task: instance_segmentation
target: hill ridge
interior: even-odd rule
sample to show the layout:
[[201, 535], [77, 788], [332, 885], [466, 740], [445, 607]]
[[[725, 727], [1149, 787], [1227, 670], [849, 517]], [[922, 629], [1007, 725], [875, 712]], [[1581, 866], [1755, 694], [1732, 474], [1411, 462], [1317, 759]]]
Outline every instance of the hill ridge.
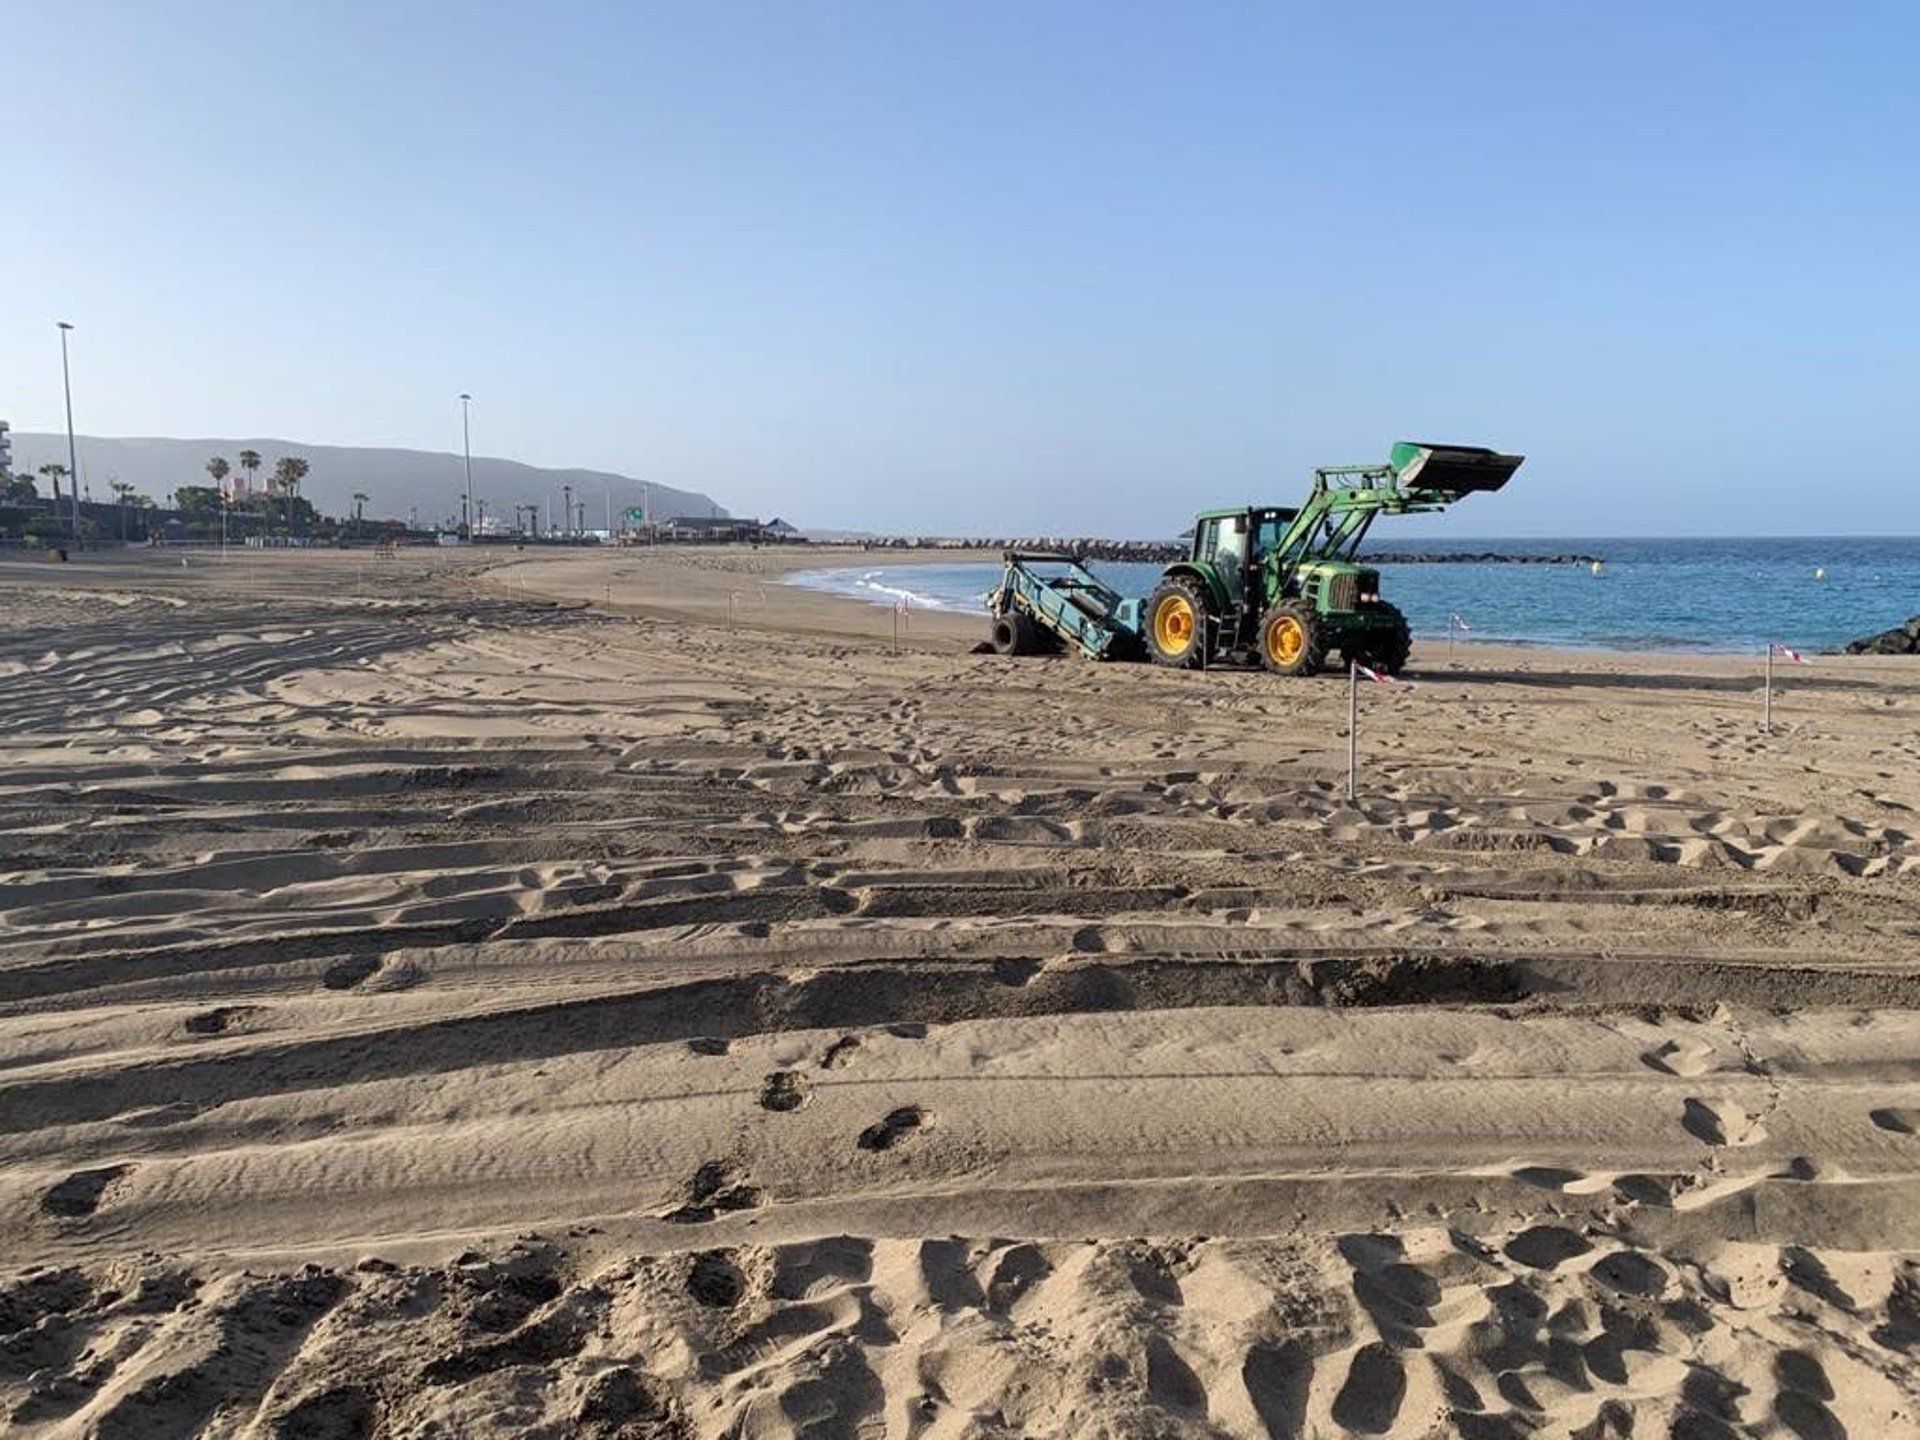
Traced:
[[[422, 524], [458, 516], [466, 480], [460, 453], [399, 447], [333, 445], [266, 437], [187, 437], [78, 435], [80, 475], [96, 500], [108, 498], [108, 477], [127, 482], [162, 504], [180, 486], [209, 483], [203, 467], [216, 454], [234, 463], [240, 450], [251, 448], [262, 453], [261, 480], [280, 456], [298, 456], [309, 461], [310, 472], [301, 490], [323, 513], [348, 514], [355, 491], [369, 495], [368, 517], [405, 519], [414, 511]], [[618, 472], [584, 467], [549, 467], [477, 453], [472, 459], [474, 492], [488, 514], [507, 515], [515, 504], [538, 504], [551, 513], [562, 504], [562, 486], [571, 486], [575, 502], [585, 501], [588, 527], [603, 525], [608, 504], [616, 511], [646, 504], [656, 520], [683, 515], [725, 515], [729, 512], [704, 493], [644, 481]], [[43, 462], [67, 463], [65, 433], [12, 431], [15, 473], [32, 476]]]

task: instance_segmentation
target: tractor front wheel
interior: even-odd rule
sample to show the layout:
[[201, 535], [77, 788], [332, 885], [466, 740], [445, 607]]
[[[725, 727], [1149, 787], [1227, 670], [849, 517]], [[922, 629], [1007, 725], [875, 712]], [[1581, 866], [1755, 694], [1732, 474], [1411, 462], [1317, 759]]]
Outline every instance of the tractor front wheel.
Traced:
[[1371, 651], [1373, 667], [1389, 675], [1397, 675], [1404, 669], [1410, 654], [1412, 643], [1410, 629], [1404, 617], [1396, 611], [1392, 629], [1374, 645]]
[[1264, 667], [1275, 673], [1290, 676], [1313, 675], [1324, 663], [1328, 647], [1317, 616], [1309, 606], [1296, 602], [1277, 606], [1263, 617], [1260, 630], [1259, 654]]
[[1198, 593], [1183, 580], [1173, 579], [1162, 582], [1148, 596], [1143, 609], [1143, 636], [1149, 656], [1155, 663], [1174, 668], [1192, 668], [1201, 664], [1206, 648], [1207, 610]]

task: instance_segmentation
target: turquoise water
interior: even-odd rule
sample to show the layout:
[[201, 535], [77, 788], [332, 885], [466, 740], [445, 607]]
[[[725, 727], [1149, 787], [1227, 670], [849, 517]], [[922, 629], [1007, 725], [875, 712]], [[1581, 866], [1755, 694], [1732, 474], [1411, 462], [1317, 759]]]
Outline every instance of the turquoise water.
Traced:
[[[1920, 538], [1816, 538], [1808, 539], [1508, 540], [1406, 541], [1403, 548], [1425, 552], [1590, 553], [1606, 558], [1599, 576], [1578, 565], [1434, 563], [1383, 565], [1382, 592], [1405, 611], [1416, 635], [1445, 635], [1449, 612], [1465, 617], [1474, 639], [1561, 646], [1719, 651], [1753, 648], [1771, 640], [1810, 650], [1836, 649], [1849, 640], [1894, 626], [1920, 611]], [[799, 584], [874, 600], [956, 611], [981, 611], [981, 598], [1001, 574], [997, 560], [887, 566], [883, 551], [867, 566], [810, 572], [794, 578]], [[1096, 562], [1091, 568], [1123, 593], [1142, 596], [1158, 578], [1159, 566]]]

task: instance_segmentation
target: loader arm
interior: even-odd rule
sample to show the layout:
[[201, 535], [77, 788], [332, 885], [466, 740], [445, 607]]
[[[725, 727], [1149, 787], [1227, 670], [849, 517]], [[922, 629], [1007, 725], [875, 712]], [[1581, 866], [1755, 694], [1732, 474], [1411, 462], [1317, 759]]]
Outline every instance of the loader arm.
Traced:
[[1312, 492], [1273, 550], [1284, 575], [1308, 560], [1351, 558], [1378, 516], [1429, 512], [1445, 509], [1456, 496], [1401, 489], [1392, 470], [1386, 467], [1326, 467], [1316, 470]]
[[1311, 560], [1351, 560], [1377, 517], [1441, 511], [1471, 492], [1501, 489], [1523, 459], [1477, 447], [1444, 446], [1418, 442], [1396, 443], [1386, 465], [1325, 466], [1316, 470], [1311, 494], [1272, 551], [1283, 584], [1297, 566]]

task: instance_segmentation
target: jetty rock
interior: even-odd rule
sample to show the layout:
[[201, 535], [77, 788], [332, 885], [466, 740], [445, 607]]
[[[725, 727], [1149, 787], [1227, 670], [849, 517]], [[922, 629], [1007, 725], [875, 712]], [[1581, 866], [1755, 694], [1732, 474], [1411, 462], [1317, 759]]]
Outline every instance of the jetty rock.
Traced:
[[1908, 619], [1904, 624], [1877, 634], [1848, 642], [1843, 649], [1846, 654], [1920, 654], [1920, 614]]

